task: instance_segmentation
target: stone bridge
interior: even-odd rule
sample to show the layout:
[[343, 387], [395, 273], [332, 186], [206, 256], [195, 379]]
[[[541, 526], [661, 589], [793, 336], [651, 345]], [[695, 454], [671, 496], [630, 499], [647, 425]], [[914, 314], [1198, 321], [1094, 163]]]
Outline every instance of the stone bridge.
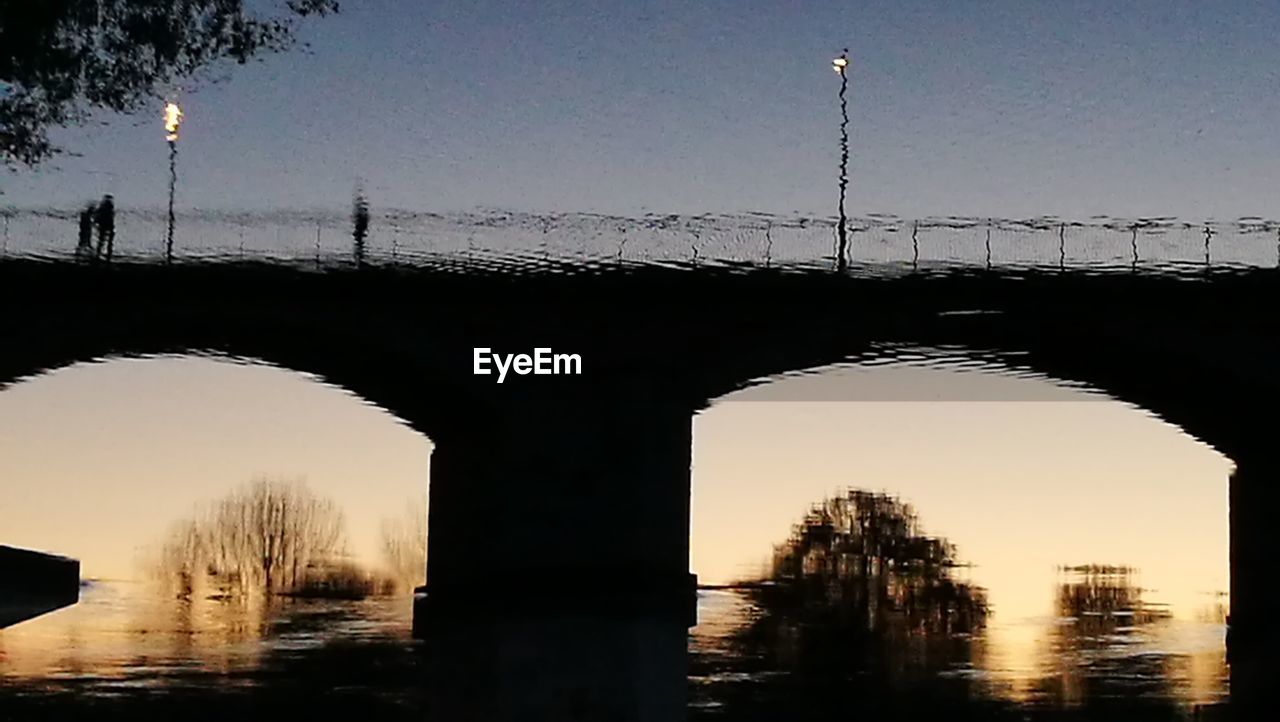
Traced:
[[[1266, 269], [1209, 272], [1191, 277], [1129, 273], [959, 270], [878, 278], [773, 269], [597, 268], [584, 272], [452, 273], [440, 268], [365, 267], [318, 272], [265, 263], [103, 264], [11, 260], [0, 262], [0, 303], [4, 309], [0, 385], [77, 362], [111, 356], [205, 352], [261, 361], [315, 375], [387, 410], [432, 439], [428, 582], [418, 621], [440, 666], [432, 677], [439, 706], [489, 718], [513, 717], [512, 709], [544, 709], [553, 718], [571, 703], [611, 719], [680, 719], [684, 713], [686, 629], [693, 620], [695, 570], [688, 569], [692, 416], [720, 396], [781, 374], [851, 360], [883, 358], [907, 348], [999, 363], [1090, 386], [1161, 417], [1235, 461], [1230, 483], [1231, 661], [1233, 700], [1248, 700], [1265, 682], [1266, 654], [1280, 639], [1265, 589], [1273, 567], [1266, 535], [1278, 493], [1273, 414], [1280, 402], [1280, 350], [1274, 306], [1280, 272]], [[475, 375], [475, 348], [506, 354], [546, 349], [581, 357], [581, 375]]]

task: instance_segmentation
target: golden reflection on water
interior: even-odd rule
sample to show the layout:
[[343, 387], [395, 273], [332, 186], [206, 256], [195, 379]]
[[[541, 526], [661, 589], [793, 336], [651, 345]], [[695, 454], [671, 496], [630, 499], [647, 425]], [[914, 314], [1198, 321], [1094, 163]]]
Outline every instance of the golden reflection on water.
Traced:
[[[0, 631], [0, 685], [57, 688], [68, 685], [89, 694], [116, 694], [137, 688], [256, 684], [271, 655], [286, 653], [304, 654], [327, 639], [349, 639], [371, 634], [407, 638], [410, 606], [400, 599], [274, 607], [201, 598], [185, 600], [157, 596], [143, 583], [113, 582], [88, 585], [79, 605]], [[1227, 691], [1221, 620], [1208, 613], [1183, 619], [1171, 614], [1134, 621], [1123, 616], [1087, 615], [1094, 610], [1063, 608], [1061, 579], [1057, 596], [1046, 595], [1044, 615], [994, 622], [970, 636], [892, 635], [892, 654], [880, 658], [886, 681], [896, 693], [935, 684], [944, 676], [968, 686], [969, 696], [1051, 708], [1079, 707], [1099, 697], [1140, 697], [1190, 708], [1221, 701]], [[710, 661], [690, 675], [695, 689], [742, 681], [766, 685], [784, 669], [804, 662], [805, 649], [798, 636], [785, 636], [775, 653], [775, 668], [751, 666], [751, 654], [734, 641], [762, 612], [742, 591], [700, 592], [699, 623], [689, 634], [692, 654]], [[311, 620], [297, 613], [299, 609], [316, 614]]]
[[[1030, 583], [1044, 589], [1042, 614], [1010, 618], [995, 613], [986, 628], [968, 637], [958, 635], [957, 643], [913, 637], [893, 640], [898, 649], [885, 680], [896, 690], [931, 684], [928, 675], [968, 679], [970, 697], [993, 699], [1022, 706], [1069, 709], [1085, 706], [1102, 698], [1131, 700], [1140, 698], [1157, 705], [1171, 705], [1189, 709], [1224, 702], [1229, 688], [1224, 646], [1223, 597], [1212, 597], [1197, 610], [1177, 609], [1151, 604], [1159, 612], [1128, 616], [1123, 595], [1146, 593], [1138, 587], [1103, 586], [1102, 593], [1122, 597], [1115, 614], [1099, 613], [1096, 597], [1092, 608], [1069, 608], [1061, 599], [1072, 583], [1049, 569], [1043, 575], [1027, 574]], [[764, 683], [780, 669], [765, 668], [745, 673], [724, 661], [744, 652], [734, 644], [735, 635], [763, 613], [742, 590], [705, 590], [700, 595], [698, 625], [691, 630], [691, 651], [708, 659], [708, 670], [690, 677], [695, 688], [746, 679]], [[758, 654], [770, 657], [777, 668], [798, 668], [804, 653], [793, 635], [776, 638], [777, 647]]]
[[[973, 693], [1012, 704], [1068, 708], [1137, 694], [1186, 708], [1223, 701], [1227, 691], [1224, 614], [1228, 581], [1226, 490], [1230, 461], [1142, 411], [1112, 401], [1053, 401], [913, 403], [791, 401], [778, 381], [778, 400], [722, 403], [701, 414], [696, 422], [693, 563], [701, 578], [715, 582], [755, 578], [752, 548], [742, 542], [743, 529], [766, 530], [780, 540], [809, 505], [838, 489], [854, 486], [896, 495], [917, 508], [925, 530], [956, 544], [964, 581], [986, 590], [991, 613], [984, 627], [944, 674], [969, 681]], [[1098, 634], [1080, 634], [1057, 604], [1064, 579], [1058, 566], [1089, 563], [1137, 566], [1130, 585], [1141, 589], [1141, 599], [1169, 613], [1130, 629], [1125, 624]], [[708, 620], [694, 635], [703, 640], [728, 623]], [[740, 613], [731, 605], [710, 604], [711, 616]], [[884, 380], [867, 372], [864, 386]]]
[[1172, 700], [1189, 707], [1224, 701], [1227, 690], [1228, 673], [1225, 662], [1225, 595], [1204, 595], [1198, 604], [1186, 597], [1176, 605], [1163, 603], [1160, 594], [1140, 586], [1138, 570], [1120, 567], [1060, 568], [1044, 603], [1045, 614], [1004, 620], [998, 613], [985, 631], [989, 652], [981, 665], [1000, 695], [1012, 701], [1074, 708], [1087, 702], [1090, 695], [1139, 695]]
[[79, 693], [112, 694], [134, 688], [256, 684], [263, 679], [258, 673], [273, 661], [286, 661], [334, 641], [409, 640], [411, 604], [403, 597], [379, 597], [356, 601], [315, 600], [239, 601], [207, 597], [177, 598], [143, 582], [90, 582], [82, 591], [80, 604], [0, 631], [0, 686], [47, 687], [73, 686]]
[[195, 671], [221, 673], [250, 669], [259, 664], [262, 640], [266, 630], [266, 617], [262, 604], [221, 601], [201, 598], [179, 599], [160, 595], [149, 585], [139, 582], [90, 583], [82, 589], [81, 603], [0, 632], [0, 678], [121, 680], [151, 676], [158, 685], [168, 676]]

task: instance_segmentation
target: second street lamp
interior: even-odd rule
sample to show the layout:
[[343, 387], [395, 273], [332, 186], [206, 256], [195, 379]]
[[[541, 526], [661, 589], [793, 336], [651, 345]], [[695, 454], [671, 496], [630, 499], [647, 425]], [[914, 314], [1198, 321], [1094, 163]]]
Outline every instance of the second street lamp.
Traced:
[[172, 263], [173, 255], [174, 229], [175, 222], [174, 207], [176, 180], [176, 168], [177, 146], [180, 126], [184, 115], [177, 103], [169, 101], [164, 110], [166, 137], [170, 149], [169, 160], [170, 177], [168, 201], [168, 220], [166, 240], [166, 263]]
[[833, 70], [840, 75], [841, 81], [839, 96], [842, 117], [840, 146], [841, 150], [839, 182], [839, 198], [837, 240], [837, 269], [843, 272], [847, 266], [847, 234], [845, 208], [848, 180], [847, 172], [849, 149], [847, 125], [849, 121], [846, 96], [847, 86], [848, 49], [846, 47], [839, 56], [832, 60]]

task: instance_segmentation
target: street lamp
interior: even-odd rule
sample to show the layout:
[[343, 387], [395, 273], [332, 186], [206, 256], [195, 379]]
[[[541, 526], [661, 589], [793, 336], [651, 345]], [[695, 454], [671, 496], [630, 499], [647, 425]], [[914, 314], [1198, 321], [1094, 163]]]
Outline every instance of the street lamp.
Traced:
[[179, 132], [184, 114], [176, 102], [168, 102], [164, 111], [166, 138], [170, 148], [169, 163], [170, 176], [168, 206], [168, 221], [166, 241], [166, 263], [172, 263], [175, 218], [174, 213], [174, 202], [176, 182], [176, 169], [177, 143], [179, 139]]
[[841, 271], [847, 270], [847, 223], [845, 208], [848, 180], [847, 170], [849, 153], [848, 134], [848, 115], [846, 95], [847, 87], [848, 49], [844, 48], [841, 55], [832, 60], [832, 68], [840, 77], [841, 81], [839, 93], [842, 120], [841, 125], [841, 152], [839, 182], [839, 225], [837, 231], [838, 244], [837, 253], [837, 269]]

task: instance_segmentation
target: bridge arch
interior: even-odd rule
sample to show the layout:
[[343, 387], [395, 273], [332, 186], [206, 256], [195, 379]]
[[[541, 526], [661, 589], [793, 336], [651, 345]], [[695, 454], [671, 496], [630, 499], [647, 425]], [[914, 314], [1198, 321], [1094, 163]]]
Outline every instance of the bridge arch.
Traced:
[[[456, 344], [446, 331], [438, 340], [430, 327], [396, 326], [406, 321], [405, 315], [379, 316], [348, 298], [298, 288], [295, 272], [271, 269], [240, 293], [230, 293], [210, 279], [188, 284], [150, 268], [136, 269], [152, 282], [140, 284], [128, 275], [72, 267], [58, 285], [81, 286], [62, 295], [47, 295], [33, 302], [22, 301], [5, 325], [4, 353], [0, 353], [0, 387], [73, 364], [105, 359], [190, 355], [275, 366], [312, 377], [388, 412], [432, 439], [446, 439], [455, 429], [477, 423], [493, 414], [493, 400], [478, 392], [479, 386], [458, 383], [454, 360]], [[12, 299], [24, 299], [42, 286], [38, 279], [25, 288], [13, 287]]]
[[[717, 399], [695, 419], [691, 566], [703, 580], [717, 585], [761, 573], [775, 544], [783, 543], [811, 505], [851, 487], [898, 496], [918, 511], [926, 533], [942, 535], [959, 545], [959, 560], [979, 565], [966, 576], [989, 590], [998, 623], [986, 636], [986, 653], [998, 656], [1009, 667], [991, 669], [998, 679], [1009, 668], [1030, 676], [1037, 651], [1019, 643], [1006, 621], [1046, 615], [1053, 600], [1045, 596], [1057, 565], [1096, 563], [1139, 566], [1143, 582], [1155, 584], [1183, 617], [1214, 600], [1199, 591], [1227, 588], [1226, 479], [1231, 462], [1207, 445], [1149, 412], [1076, 384], [1055, 384], [1025, 369], [1009, 369], [989, 361], [973, 363], [952, 349], [902, 349], [896, 353], [912, 363], [845, 364], [813, 368], [770, 379]], [[1178, 548], [1163, 552], [1147, 541], [1162, 538]], [[1011, 680], [1015, 687], [1033, 680], [1027, 676]]]
[[[54, 375], [97, 366], [128, 362], [169, 361], [203, 361], [230, 366], [251, 367], [276, 370], [319, 385], [392, 417], [397, 423], [413, 428], [414, 421], [397, 414], [395, 410], [387, 407], [317, 372], [296, 368], [274, 361], [266, 356], [253, 356], [233, 355], [220, 350], [195, 347], [187, 348], [156, 345], [164, 350], [148, 350], [150, 345], [144, 343], [127, 351], [98, 354], [93, 349], [85, 349], [56, 361], [41, 361], [38, 368], [29, 368], [37, 363], [31, 360], [26, 366], [10, 362], [6, 368], [6, 376], [0, 379], [0, 393]], [[43, 363], [53, 363], [49, 367]]]
[[113, 358], [55, 369], [0, 390], [0, 442], [10, 446], [0, 463], [5, 472], [5, 542], [68, 554], [81, 560], [85, 577], [134, 579], [150, 570], [145, 562], [170, 542], [179, 522], [207, 521], [207, 505], [248, 491], [258, 481], [278, 482], [281, 493], [300, 483], [298, 500], [330, 501], [355, 565], [381, 582], [420, 585], [425, 562], [418, 560], [416, 573], [404, 575], [381, 550], [388, 523], [401, 525], [409, 543], [413, 529], [420, 530], [419, 547], [426, 532], [407, 515], [411, 505], [425, 518], [431, 440], [392, 414], [346, 391], [287, 369], [239, 359], [187, 356]]

